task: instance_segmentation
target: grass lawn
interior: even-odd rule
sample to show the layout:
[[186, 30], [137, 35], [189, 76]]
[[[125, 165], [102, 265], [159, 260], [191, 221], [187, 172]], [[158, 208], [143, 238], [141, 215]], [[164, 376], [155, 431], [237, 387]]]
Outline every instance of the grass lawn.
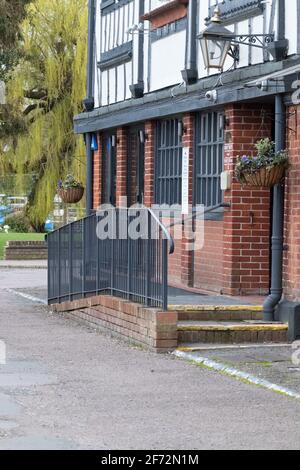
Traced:
[[0, 233], [0, 260], [3, 260], [4, 254], [4, 248], [6, 244], [7, 241], [35, 241], [44, 240], [45, 235], [44, 234], [36, 233], [16, 233], [10, 232], [12, 233]]

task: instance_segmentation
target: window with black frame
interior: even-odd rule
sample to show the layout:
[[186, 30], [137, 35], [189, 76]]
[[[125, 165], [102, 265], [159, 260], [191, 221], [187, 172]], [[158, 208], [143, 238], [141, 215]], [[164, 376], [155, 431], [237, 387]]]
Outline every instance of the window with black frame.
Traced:
[[157, 140], [155, 164], [155, 204], [166, 204], [170, 205], [177, 204], [181, 204], [182, 194], [182, 138], [181, 131], [182, 127], [180, 119], [165, 119], [157, 122]]
[[220, 177], [224, 167], [224, 114], [221, 112], [206, 112], [199, 113], [196, 119], [196, 144], [195, 167], [195, 205], [203, 204], [208, 209], [216, 206], [222, 202], [222, 192], [220, 186]]

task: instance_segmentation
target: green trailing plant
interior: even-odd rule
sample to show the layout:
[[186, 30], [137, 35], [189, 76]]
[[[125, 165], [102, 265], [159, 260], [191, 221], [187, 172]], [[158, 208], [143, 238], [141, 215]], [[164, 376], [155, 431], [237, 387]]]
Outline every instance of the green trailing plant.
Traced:
[[65, 179], [65, 180], [62, 181], [62, 180], [59, 181], [58, 186], [59, 190], [64, 189], [62, 190], [66, 190], [74, 188], [83, 188], [83, 186], [81, 182], [77, 181], [75, 177], [73, 175], [69, 174], [68, 174]]
[[73, 131], [73, 116], [82, 111], [82, 101], [85, 95], [87, 42], [87, 0], [36, 0], [29, 3], [26, 17], [21, 26], [22, 44], [22, 58], [11, 72], [7, 85], [7, 103], [6, 112], [0, 124], [0, 176], [15, 174], [17, 188], [24, 174], [33, 174], [26, 213], [36, 230], [43, 230], [44, 222], [52, 209], [57, 183], [61, 176], [72, 173], [76, 179], [85, 180], [85, 146], [81, 136], [76, 136]]
[[244, 155], [238, 158], [235, 170], [236, 177], [242, 184], [246, 183], [246, 176], [257, 173], [259, 170], [264, 169], [271, 170], [272, 168], [281, 167], [287, 168], [289, 159], [288, 154], [286, 150], [279, 152], [275, 152], [275, 143], [268, 138], [259, 140], [256, 144], [255, 147], [257, 153], [253, 156], [249, 155]]

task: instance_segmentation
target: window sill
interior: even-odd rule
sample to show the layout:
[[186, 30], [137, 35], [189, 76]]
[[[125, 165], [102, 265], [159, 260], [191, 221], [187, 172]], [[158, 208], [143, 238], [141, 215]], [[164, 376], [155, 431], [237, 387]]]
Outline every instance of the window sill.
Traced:
[[187, 16], [187, 6], [190, 0], [171, 0], [171, 1], [147, 13], [141, 17], [141, 21], [150, 21], [151, 25], [153, 29], [159, 28], [168, 24], [174, 22], [183, 18]]
[[223, 221], [224, 215], [224, 208], [223, 207], [216, 209], [206, 214], [204, 214], [204, 220], [207, 221]]
[[132, 45], [132, 41], [125, 43], [120, 46], [116, 47], [113, 49], [103, 53], [102, 52], [100, 60], [98, 63], [98, 66], [102, 72], [103, 71], [127, 62], [132, 59], [132, 51], [133, 47]]

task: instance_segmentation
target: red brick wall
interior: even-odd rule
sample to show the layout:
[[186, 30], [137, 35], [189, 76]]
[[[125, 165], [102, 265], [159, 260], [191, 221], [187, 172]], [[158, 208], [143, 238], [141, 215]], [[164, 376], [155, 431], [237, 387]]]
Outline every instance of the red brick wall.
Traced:
[[162, 312], [157, 309], [150, 308], [146, 308], [141, 305], [124, 300], [109, 296], [96, 296], [85, 299], [82, 299], [50, 306], [54, 311], [61, 312], [85, 322], [94, 327], [98, 327], [107, 331], [119, 337], [141, 345], [157, 352], [166, 352], [174, 350], [177, 346], [178, 337], [177, 330], [177, 320], [178, 316], [177, 312]]
[[101, 193], [102, 171], [102, 143], [101, 134], [97, 134], [98, 142], [98, 150], [94, 152], [93, 169], [93, 209], [97, 209], [101, 203]]
[[156, 121], [149, 121], [145, 123], [145, 134], [146, 138], [145, 143], [145, 167], [144, 165], [145, 178], [144, 185], [145, 183], [144, 198], [144, 204], [149, 207], [153, 204], [154, 200], [154, 185], [155, 151], [155, 139]]
[[[175, 247], [175, 250], [173, 254], [169, 256], [169, 267], [168, 271], [169, 275], [169, 281], [172, 283], [177, 285], [184, 284], [184, 282], [182, 282], [182, 268], [183, 270], [182, 261], [183, 254], [182, 249], [182, 241], [179, 239], [174, 239]], [[171, 234], [174, 238], [174, 231], [170, 230]], [[180, 231], [180, 229], [179, 225], [175, 228]]]
[[185, 17], [187, 14], [187, 6], [188, 0], [186, 1], [178, 2], [177, 4], [173, 2], [172, 4], [165, 4], [151, 11], [143, 16], [141, 19], [150, 20], [152, 29], [158, 28], [175, 21]]
[[[193, 204], [193, 181], [194, 159], [194, 147], [195, 125], [195, 115], [191, 113], [188, 113], [183, 116], [183, 127], [184, 131], [182, 139], [182, 145], [189, 148], [189, 204], [191, 208]], [[184, 235], [184, 230], [183, 235], [181, 247], [181, 280], [182, 284], [189, 286], [193, 286], [194, 280], [194, 275], [193, 262], [194, 256], [193, 251], [188, 249], [189, 241]], [[189, 232], [189, 226], [191, 229], [191, 221], [185, 221], [187, 235]]]
[[[183, 285], [196, 287], [202, 289], [217, 292], [222, 291], [223, 281], [223, 266], [222, 262], [223, 254], [223, 226], [222, 221], [205, 221], [204, 226], [204, 245], [201, 250], [189, 251], [186, 249], [188, 241], [183, 238], [181, 245], [181, 281]], [[189, 154], [190, 158], [189, 167], [190, 180], [189, 185], [189, 203], [193, 205], [193, 189], [194, 167], [195, 115], [189, 113], [183, 116], [184, 133], [183, 138], [183, 147], [189, 147]]]
[[287, 146], [289, 151], [290, 167], [287, 173], [285, 193], [285, 241], [286, 251], [284, 251], [283, 278], [284, 295], [286, 299], [300, 301], [300, 125], [300, 106], [293, 106], [288, 109], [287, 127], [288, 125]]
[[[268, 189], [243, 187], [234, 179], [231, 189], [225, 192], [225, 201], [231, 203], [231, 210], [225, 210], [223, 244], [224, 242], [223, 273], [223, 279], [224, 293], [236, 295], [243, 294], [267, 294], [269, 287], [269, 256], [270, 234], [270, 193]], [[263, 109], [261, 105], [239, 103], [226, 108], [226, 117], [229, 123], [226, 128], [225, 161], [225, 169], [233, 174], [237, 155], [253, 154], [255, 142], [261, 138], [271, 136], [271, 120], [272, 110], [267, 107]]]
[[116, 206], [121, 207], [124, 202], [124, 197], [127, 196], [127, 135], [127, 130], [124, 128], [117, 128], [117, 137], [116, 160]]
[[194, 286], [202, 289], [219, 293], [222, 293], [224, 280], [223, 277], [223, 221], [211, 221], [207, 220], [204, 224], [204, 245], [202, 249], [198, 251], [195, 251], [194, 258]]
[[129, 184], [127, 198], [128, 196], [128, 206], [131, 206], [137, 202], [137, 193], [136, 195], [137, 189], [137, 164], [139, 145], [139, 140], [137, 132], [128, 133], [128, 148], [129, 152], [128, 156], [129, 164], [128, 169], [129, 173], [128, 178], [129, 176]]
[[[234, 180], [231, 189], [225, 192], [225, 201], [231, 203], [231, 209], [225, 209], [224, 221], [205, 221], [204, 246], [200, 251], [190, 252], [186, 249], [187, 240], [175, 240], [175, 253], [169, 259], [170, 282], [187, 286], [193, 286], [207, 290], [235, 295], [244, 294], [267, 294], [269, 287], [270, 206], [270, 191], [258, 188], [242, 188], [238, 182]], [[227, 107], [226, 111], [227, 125], [225, 135], [225, 169], [233, 174], [237, 156], [247, 153], [253, 153], [255, 142], [262, 137], [271, 136], [271, 123], [272, 110], [267, 106], [239, 103]], [[145, 125], [145, 205], [152, 206], [154, 199], [155, 139], [156, 121], [147, 121]], [[124, 127], [117, 130], [117, 204], [121, 203], [119, 199], [127, 193], [127, 132]], [[184, 132], [182, 145], [190, 148], [190, 202], [192, 204], [194, 144], [194, 115], [188, 112], [183, 118]], [[99, 135], [99, 148], [94, 157], [94, 208], [100, 203], [101, 183], [101, 138]], [[288, 266], [289, 272], [298, 268]], [[296, 148], [299, 142], [294, 138]]]

